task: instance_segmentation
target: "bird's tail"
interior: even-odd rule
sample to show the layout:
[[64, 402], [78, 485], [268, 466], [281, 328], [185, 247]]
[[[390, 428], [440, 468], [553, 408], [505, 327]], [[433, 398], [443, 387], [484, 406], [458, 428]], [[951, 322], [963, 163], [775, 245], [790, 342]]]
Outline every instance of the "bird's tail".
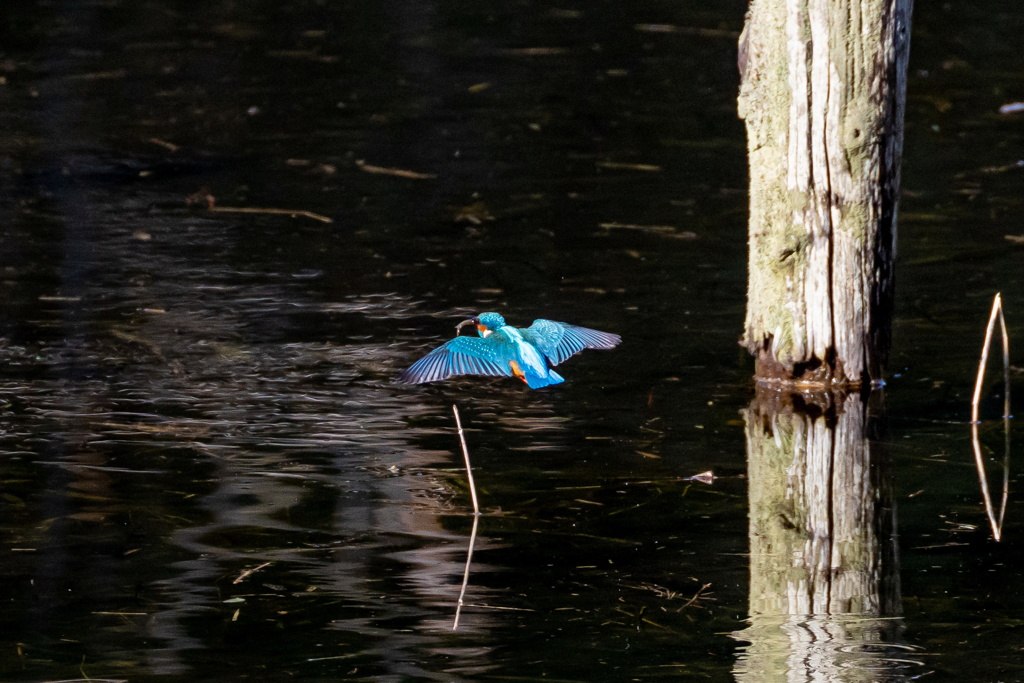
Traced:
[[526, 376], [527, 384], [531, 389], [535, 389], [564, 382], [564, 378], [556, 372], [549, 369], [546, 375], [542, 376], [534, 373], [530, 373]]

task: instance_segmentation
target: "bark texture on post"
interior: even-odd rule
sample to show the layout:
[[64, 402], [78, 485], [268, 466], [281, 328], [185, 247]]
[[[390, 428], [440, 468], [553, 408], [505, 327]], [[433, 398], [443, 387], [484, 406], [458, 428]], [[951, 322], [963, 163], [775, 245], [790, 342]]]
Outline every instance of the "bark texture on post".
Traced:
[[757, 378], [820, 383], [851, 384], [880, 379], [889, 344], [893, 288], [893, 269], [912, 0], [752, 0], [739, 46], [741, 84], [738, 115], [746, 121], [750, 174], [749, 260], [748, 301], [744, 345], [757, 357]]

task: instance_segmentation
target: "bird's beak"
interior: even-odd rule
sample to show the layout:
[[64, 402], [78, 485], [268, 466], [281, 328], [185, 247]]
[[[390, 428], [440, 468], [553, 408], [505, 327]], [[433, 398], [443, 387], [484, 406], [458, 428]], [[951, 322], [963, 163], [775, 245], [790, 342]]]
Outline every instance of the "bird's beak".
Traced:
[[473, 317], [475, 318], [468, 319], [461, 322], [456, 326], [457, 334], [461, 332], [461, 328], [468, 325], [474, 325], [481, 337], [486, 337], [493, 332], [485, 326], [480, 324], [479, 318]]

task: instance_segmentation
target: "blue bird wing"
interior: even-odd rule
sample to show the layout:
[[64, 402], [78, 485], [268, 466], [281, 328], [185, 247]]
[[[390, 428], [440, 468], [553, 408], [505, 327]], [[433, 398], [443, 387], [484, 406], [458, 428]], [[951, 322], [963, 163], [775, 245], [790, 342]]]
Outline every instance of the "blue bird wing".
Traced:
[[603, 349], [610, 349], [621, 343], [621, 336], [570, 324], [541, 319], [536, 319], [531, 326], [523, 331], [524, 338], [538, 348], [553, 366], [559, 364], [586, 348]]
[[457, 375], [512, 376], [513, 372], [508, 362], [513, 356], [506, 344], [488, 338], [468, 337], [457, 337], [432, 351], [405, 370], [398, 376], [398, 381], [413, 384], [439, 381]]

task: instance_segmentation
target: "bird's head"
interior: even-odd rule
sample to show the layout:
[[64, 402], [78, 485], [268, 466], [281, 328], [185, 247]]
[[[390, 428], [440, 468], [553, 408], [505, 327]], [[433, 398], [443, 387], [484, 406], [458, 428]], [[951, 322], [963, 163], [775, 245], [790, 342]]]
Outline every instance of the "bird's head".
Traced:
[[486, 312], [462, 322], [457, 326], [457, 331], [467, 325], [474, 325], [478, 333], [481, 337], [487, 337], [495, 330], [505, 325], [504, 319], [500, 314], [493, 312]]

